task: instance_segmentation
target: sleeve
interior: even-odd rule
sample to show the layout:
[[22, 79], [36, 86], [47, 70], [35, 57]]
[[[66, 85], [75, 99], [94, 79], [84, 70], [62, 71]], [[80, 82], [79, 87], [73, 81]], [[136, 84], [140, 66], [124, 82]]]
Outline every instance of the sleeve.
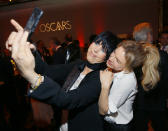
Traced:
[[112, 84], [112, 87], [110, 91], [109, 98], [109, 107], [108, 114], [117, 112], [118, 108], [126, 101], [129, 96], [133, 91], [135, 89], [136, 83], [136, 79], [135, 79], [132, 77], [127, 76], [125, 77], [124, 77], [120, 79], [117, 80], [117, 83], [114, 82], [113, 84], [116, 84], [113, 86]]
[[[68, 93], [61, 89], [60, 85], [52, 80], [48, 77], [46, 77], [44, 78], [44, 82], [36, 89], [31, 93], [29, 91], [28, 95], [35, 99], [46, 102], [46, 103], [54, 105], [64, 109], [74, 109], [86, 106], [91, 103], [99, 101], [98, 100], [101, 89], [101, 85], [99, 80], [101, 80], [97, 77], [96, 78], [94, 73], [92, 75], [91, 72], [89, 76], [88, 74], [80, 84], [78, 88], [74, 90], [68, 92]], [[96, 76], [100, 76], [98, 75], [97, 75]]]
[[55, 81], [59, 82], [59, 84], [63, 84], [66, 78], [72, 69], [76, 64], [75, 62], [68, 64], [51, 65], [49, 65], [42, 60], [38, 52], [36, 52], [38, 51], [34, 52], [35, 60], [35, 71], [39, 74], [41, 74], [49, 77]]

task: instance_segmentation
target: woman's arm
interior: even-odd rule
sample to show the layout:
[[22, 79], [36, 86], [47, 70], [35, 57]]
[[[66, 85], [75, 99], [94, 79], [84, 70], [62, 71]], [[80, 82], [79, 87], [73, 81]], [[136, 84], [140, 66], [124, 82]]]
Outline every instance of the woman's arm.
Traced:
[[113, 74], [110, 70], [109, 72], [107, 68], [106, 70], [102, 71], [100, 71], [101, 88], [101, 91], [99, 99], [99, 112], [102, 116], [103, 115], [107, 114], [108, 110], [108, 99], [110, 87], [113, 79]]
[[82, 62], [77, 61], [79, 62], [73, 62], [69, 64], [65, 64], [53, 65], [49, 65], [42, 60], [38, 52], [37, 51], [33, 53], [35, 57], [35, 72], [37, 72], [39, 74], [45, 75], [49, 77], [58, 82], [60, 83], [58, 84], [63, 84], [66, 79], [66, 78], [73, 68], [74, 66]]
[[14, 31], [10, 34], [6, 42], [6, 48], [10, 50], [11, 52], [12, 57], [17, 65], [22, 76], [25, 77], [24, 75], [28, 75], [26, 74], [31, 73], [38, 72], [36, 73], [45, 75], [44, 74], [48, 76], [54, 80], [56, 80], [61, 83], [62, 83], [71, 70], [72, 69], [71, 66], [67, 65], [53, 66], [51, 67], [44, 63], [38, 53], [36, 51], [34, 57], [31, 51], [31, 47], [35, 48], [27, 40], [29, 33], [30, 32], [24, 31], [24, 30], [15, 20], [11, 20], [12, 25], [14, 26], [17, 31], [16, 32]]
[[106, 88], [102, 86], [100, 95], [99, 100], [99, 112], [102, 116], [103, 115], [107, 114], [108, 110], [109, 106], [108, 108], [108, 101], [109, 89], [107, 88], [106, 90]]
[[[66, 109], [70, 109], [79, 108], [83, 106], [87, 106], [89, 104], [97, 102], [100, 94], [100, 89], [99, 74], [96, 73], [96, 74], [92, 76], [92, 71], [91, 73], [87, 74], [83, 81], [81, 82], [79, 86], [81, 86], [76, 90], [71, 91], [68, 93], [64, 92], [63, 89], [61, 89], [60, 85], [48, 77], [45, 77], [43, 82], [35, 89], [33, 93], [30, 94], [32, 97], [41, 100], [45, 101], [51, 104], [54, 104], [58, 106]], [[10, 45], [8, 44], [11, 43], [12, 58], [14, 59], [20, 72], [22, 76], [32, 84], [36, 83], [37, 80], [39, 84], [40, 79], [35, 71], [35, 59], [30, 49], [29, 42], [27, 42], [28, 35], [29, 33], [28, 32], [23, 30], [17, 22], [12, 20], [11, 22], [12, 22], [15, 27], [18, 31], [19, 32], [13, 32], [8, 38], [6, 45]], [[54, 75], [58, 72], [53, 71], [52, 74]]]
[[110, 78], [112, 82], [112, 76], [110, 76], [110, 72], [102, 72], [105, 73], [101, 75], [101, 83], [102, 87], [101, 94], [99, 100], [99, 110], [100, 114], [104, 115], [107, 114], [116, 113], [118, 109], [128, 98], [132, 92], [135, 93], [136, 91], [136, 79], [134, 75], [130, 73], [131, 74], [126, 74], [114, 81], [110, 90]]
[[31, 93], [30, 91], [28, 94], [28, 96], [38, 100], [43, 101], [49, 104], [55, 105], [61, 108], [66, 109], [74, 109], [83, 107], [87, 106], [92, 103], [96, 102], [97, 104], [101, 89], [101, 85], [99, 79], [99, 72], [91, 72], [86, 76], [80, 84], [78, 88], [74, 90], [68, 92], [68, 93], [64, 91], [58, 83], [47, 77], [44, 78], [44, 82], [36, 89]]

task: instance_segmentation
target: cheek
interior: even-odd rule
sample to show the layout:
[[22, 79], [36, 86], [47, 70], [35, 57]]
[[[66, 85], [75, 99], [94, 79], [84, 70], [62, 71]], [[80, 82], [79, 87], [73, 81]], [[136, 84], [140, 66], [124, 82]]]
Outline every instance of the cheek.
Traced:
[[102, 52], [104, 53], [100, 53], [100, 59], [101, 57], [104, 61], [106, 57], [106, 53]]
[[99, 61], [103, 61], [102, 62], [106, 60], [106, 55], [100, 55], [102, 56], [98, 57]]
[[122, 69], [121, 66], [120, 66], [115, 62], [114, 61], [113, 66], [115, 69], [116, 70], [121, 70]]

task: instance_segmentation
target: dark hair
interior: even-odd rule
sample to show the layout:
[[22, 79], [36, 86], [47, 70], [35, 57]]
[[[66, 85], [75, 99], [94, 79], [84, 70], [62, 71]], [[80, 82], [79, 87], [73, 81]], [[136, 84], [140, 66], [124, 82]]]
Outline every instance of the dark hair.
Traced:
[[120, 39], [115, 35], [111, 32], [110, 31], [107, 31], [103, 32], [98, 35], [97, 36], [93, 41], [94, 42], [97, 44], [102, 44], [103, 49], [106, 51], [106, 59], [108, 59], [109, 55], [110, 57], [111, 52], [115, 50], [119, 42], [120, 44], [121, 40], [122, 39]]
[[92, 34], [89, 38], [89, 44], [91, 44], [97, 36], [97, 34]]
[[168, 30], [166, 30], [161, 32], [160, 32], [158, 36], [159, 36], [159, 39], [162, 35], [163, 34], [168, 34]]
[[69, 42], [72, 42], [72, 35], [70, 34], [66, 34], [65, 36], [65, 40]]

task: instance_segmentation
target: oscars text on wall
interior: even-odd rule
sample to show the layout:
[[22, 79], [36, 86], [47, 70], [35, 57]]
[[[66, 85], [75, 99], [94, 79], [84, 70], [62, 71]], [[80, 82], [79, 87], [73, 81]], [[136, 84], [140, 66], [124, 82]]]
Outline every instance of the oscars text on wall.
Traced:
[[70, 21], [58, 21], [49, 23], [40, 24], [39, 28], [40, 32], [51, 32], [60, 31], [67, 30], [71, 30], [72, 26], [70, 23]]

